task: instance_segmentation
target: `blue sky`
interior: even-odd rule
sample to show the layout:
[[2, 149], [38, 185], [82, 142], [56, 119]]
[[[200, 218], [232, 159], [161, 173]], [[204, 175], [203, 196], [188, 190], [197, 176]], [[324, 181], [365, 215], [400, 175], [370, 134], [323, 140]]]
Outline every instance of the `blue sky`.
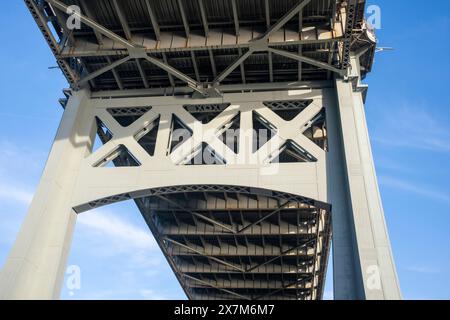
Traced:
[[[422, 1], [380, 0], [367, 3], [379, 5], [382, 11], [382, 29], [378, 31], [380, 46], [394, 47], [395, 51], [377, 54], [373, 73], [364, 81], [370, 85], [366, 109], [385, 212], [403, 294], [406, 299], [450, 299], [450, 231], [450, 91], [445, 80], [450, 67], [448, 56], [450, 51], [450, 2], [446, 0], [433, 0], [434, 6], [424, 6]], [[42, 36], [22, 1], [6, 1], [0, 13], [0, 35], [3, 45], [0, 55], [3, 70], [0, 79], [0, 259], [2, 266], [18, 231], [36, 187], [63, 110], [56, 101], [62, 96], [61, 89], [68, 86], [58, 69], [47, 69], [56, 63]], [[63, 287], [62, 299], [128, 299], [183, 299], [184, 295], [137, 209], [130, 203], [121, 203], [79, 216], [68, 265], [81, 266], [81, 289], [72, 293]], [[331, 296], [331, 277], [327, 278], [326, 298]]]

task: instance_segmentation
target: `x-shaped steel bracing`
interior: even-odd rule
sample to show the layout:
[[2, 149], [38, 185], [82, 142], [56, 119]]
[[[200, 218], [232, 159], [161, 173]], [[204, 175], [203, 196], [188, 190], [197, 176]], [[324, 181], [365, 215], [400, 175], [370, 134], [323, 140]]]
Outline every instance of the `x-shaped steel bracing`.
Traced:
[[[95, 166], [121, 145], [125, 146], [132, 155], [142, 164], [146, 164], [150, 156], [138, 143], [139, 139], [151, 130], [158, 119], [161, 124], [158, 133], [155, 150], [160, 156], [163, 152], [174, 165], [182, 165], [191, 160], [202, 144], [206, 143], [229, 165], [252, 163], [259, 163], [268, 164], [280, 154], [282, 145], [289, 141], [293, 141], [316, 159], [323, 159], [324, 151], [303, 134], [309, 128], [314, 118], [324, 108], [318, 102], [313, 101], [293, 119], [289, 121], [283, 119], [270, 109], [259, 102], [230, 105], [209, 122], [204, 124], [198, 120], [184, 108], [177, 108], [175, 112], [158, 107], [153, 107], [130, 125], [126, 127], [121, 126], [105, 108], [97, 108], [94, 115], [99, 118], [112, 134], [111, 139], [94, 153], [88, 157], [87, 161]], [[268, 121], [276, 128], [275, 136], [270, 139], [255, 152], [253, 152], [253, 128], [251, 123], [253, 111]], [[173, 150], [167, 150], [167, 143], [172, 140], [171, 130], [162, 130], [163, 126], [169, 125], [174, 115], [188, 127], [192, 134]], [[240, 116], [239, 142], [239, 152], [235, 153], [226, 143], [219, 138], [224, 128], [238, 115]]]
[[[115, 9], [118, 13], [122, 27], [128, 39], [126, 39], [106, 28], [87, 16], [73, 11], [73, 16], [94, 30], [98, 40], [101, 41], [100, 35], [106, 37], [123, 45], [127, 50], [128, 54], [124, 57], [111, 63], [104, 67], [89, 74], [78, 80], [77, 85], [79, 88], [104, 73], [110, 71], [128, 61], [134, 59], [137, 64], [146, 87], [149, 85], [143, 73], [139, 60], [143, 59], [167, 72], [173, 85], [173, 79], [170, 77], [175, 77], [186, 83], [191, 88], [199, 93], [203, 96], [207, 97], [218, 93], [218, 87], [221, 82], [238, 67], [241, 66], [246, 59], [255, 52], [262, 52], [266, 51], [271, 55], [272, 53], [305, 63], [343, 75], [345, 70], [335, 67], [329, 63], [322, 62], [303, 55], [273, 48], [269, 46], [269, 37], [285, 25], [288, 21], [301, 12], [312, 0], [302, 0], [275, 23], [269, 27], [267, 31], [259, 38], [248, 43], [248, 50], [240, 55], [235, 61], [219, 74], [218, 73], [212, 83], [201, 83], [198, 75], [195, 80], [168, 64], [166, 59], [161, 60], [148, 55], [143, 47], [134, 43], [131, 39], [131, 33], [122, 13], [119, 5], [115, 2]], [[66, 13], [70, 11], [69, 6], [57, 0], [44, 0], [48, 3], [52, 5], [57, 9]], [[159, 28], [153, 11], [147, 0], [146, 2], [157, 39], [159, 36]], [[202, 20], [206, 34], [209, 32], [203, 5], [200, 5]], [[233, 6], [236, 32], [239, 33], [239, 24], [236, 19], [235, 3]], [[183, 19], [186, 33], [189, 36], [189, 26], [185, 18]], [[193, 63], [195, 69], [195, 55], [192, 55]], [[181, 4], [180, 9], [183, 14], [183, 7]]]
[[[198, 255], [206, 258], [213, 261], [236, 270], [237, 272], [247, 273], [262, 267], [279, 259], [287, 255], [291, 252], [310, 245], [314, 243], [317, 248], [317, 239], [312, 239], [305, 242], [299, 245], [284, 251], [279, 255], [254, 266], [249, 268], [243, 268], [227, 262], [220, 259], [212, 256], [206, 255], [200, 251], [190, 247], [190, 246], [181, 243], [168, 237], [165, 237], [164, 240], [178, 246], [190, 251]], [[237, 296], [244, 299], [249, 300], [249, 298], [245, 296], [239, 294], [233, 291], [225, 289], [207, 282], [185, 274], [182, 276], [203, 284], [223, 292]], [[281, 288], [275, 290], [256, 298], [258, 300], [272, 295], [282, 290], [291, 286], [296, 285], [307, 280], [310, 276], [307, 276], [294, 282], [286, 284]]]

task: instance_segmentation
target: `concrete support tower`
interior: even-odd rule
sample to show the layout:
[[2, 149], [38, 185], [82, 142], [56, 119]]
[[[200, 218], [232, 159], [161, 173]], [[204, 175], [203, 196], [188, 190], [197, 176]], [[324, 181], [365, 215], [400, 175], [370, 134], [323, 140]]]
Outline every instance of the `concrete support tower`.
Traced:
[[336, 299], [400, 299], [401, 295], [387, 232], [372, 156], [364, 109], [367, 87], [360, 82], [371, 69], [376, 42], [375, 36], [363, 19], [365, 0], [96, 0], [24, 0], [49, 45], [70, 85], [61, 101], [64, 113], [40, 183], [20, 232], [0, 275], [0, 299], [55, 299], [59, 297], [77, 215], [98, 207], [125, 200], [135, 202], [188, 297], [192, 299], [283, 299], [302, 300], [322, 298], [331, 238], [333, 245], [334, 294]]

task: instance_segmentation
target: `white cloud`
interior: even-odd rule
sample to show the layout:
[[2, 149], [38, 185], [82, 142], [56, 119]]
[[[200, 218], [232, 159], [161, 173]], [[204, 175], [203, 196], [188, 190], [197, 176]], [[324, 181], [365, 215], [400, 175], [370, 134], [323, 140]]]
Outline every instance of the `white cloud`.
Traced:
[[427, 266], [421, 266], [413, 265], [415, 266], [410, 266], [406, 268], [406, 270], [411, 272], [423, 274], [438, 274], [441, 272], [436, 268], [435, 268]]
[[29, 205], [33, 197], [33, 193], [30, 192], [20, 188], [13, 187], [10, 185], [9, 185], [4, 184], [0, 185], [0, 198], [2, 201], [7, 201], [14, 202], [25, 205]]
[[[78, 216], [73, 248], [73, 254], [70, 260], [70, 264], [80, 265], [83, 275], [82, 290], [76, 293], [74, 297], [68, 296], [68, 290], [64, 288], [63, 297], [73, 299], [165, 299], [171, 295], [159, 290], [148, 289], [144, 286], [149, 283], [159, 283], [160, 276], [167, 277], [165, 273], [170, 271], [170, 267], [164, 263], [164, 257], [150, 231], [142, 219], [137, 219], [131, 214], [140, 214], [131, 201], [129, 205], [124, 203], [110, 208], [102, 208], [83, 213]], [[91, 272], [100, 272], [94, 276]]]
[[448, 123], [444, 123], [433, 114], [425, 108], [412, 107], [408, 104], [396, 109], [389, 109], [387, 113], [383, 115], [381, 121], [378, 121], [379, 126], [375, 127], [375, 133], [373, 137], [373, 141], [388, 146], [430, 151], [437, 152], [450, 152], [450, 132]]
[[388, 157], [390, 156], [386, 155], [381, 154], [383, 155], [378, 155], [376, 159], [375, 160], [375, 164], [377, 168], [382, 168], [388, 170], [390, 170], [397, 173], [400, 172], [410, 174], [415, 172], [414, 168], [410, 166], [409, 165], [409, 164], [404, 161], [398, 160], [393, 157]]
[[131, 289], [124, 288], [120, 289], [118, 288], [108, 290], [98, 290], [90, 292], [81, 291], [77, 292], [74, 296], [68, 297], [72, 299], [95, 300], [112, 300], [123, 299], [123, 297], [132, 297], [133, 299], [152, 300], [163, 300], [170, 299], [170, 295], [168, 295], [163, 292], [159, 292], [155, 290], [147, 289], [137, 289], [129, 288]]
[[20, 178], [23, 180], [28, 180], [30, 174], [34, 175], [40, 171], [47, 156], [46, 152], [25, 146], [20, 146], [4, 139], [0, 141], [0, 176], [16, 180]]
[[154, 249], [158, 247], [156, 242], [152, 236], [149, 230], [145, 230], [119, 217], [111, 211], [103, 210], [97, 210], [93, 212], [83, 213], [79, 215], [78, 221], [81, 225], [90, 229], [90, 230], [112, 238], [116, 242], [124, 243], [128, 247], [133, 247], [139, 249]]
[[433, 190], [433, 189], [422, 184], [416, 184], [410, 181], [407, 181], [392, 177], [385, 176], [381, 176], [379, 179], [380, 184], [397, 189], [405, 191], [426, 197], [432, 199], [448, 203], [450, 203], [450, 195], [437, 190]]
[[[29, 205], [33, 197], [33, 191], [28, 189], [34, 187], [35, 183], [34, 181], [30, 181], [30, 177], [33, 179], [36, 175], [44, 158], [43, 154], [26, 148], [20, 147], [6, 140], [0, 140], [0, 199], [1, 203], [14, 203], [27, 206]], [[23, 187], [26, 183], [27, 187]]]
[[160, 293], [153, 290], [147, 289], [141, 289], [139, 292], [142, 298], [146, 300], [164, 300], [169, 298], [165, 295]]

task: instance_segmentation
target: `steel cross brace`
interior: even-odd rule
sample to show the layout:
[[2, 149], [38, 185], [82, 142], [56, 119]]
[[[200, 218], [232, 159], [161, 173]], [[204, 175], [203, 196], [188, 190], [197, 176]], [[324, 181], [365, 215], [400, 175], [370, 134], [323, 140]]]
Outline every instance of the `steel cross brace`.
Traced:
[[181, 243], [166, 236], [165, 236], [164, 240], [165, 240], [199, 255], [207, 258], [234, 269], [243, 273], [247, 273], [257, 269], [270, 263], [273, 262], [282, 257], [285, 256], [291, 252], [307, 246], [316, 241], [316, 239], [314, 238], [307, 241], [302, 244], [293, 247], [284, 251], [279, 255], [268, 260], [264, 262], [249, 268], [242, 268], [235, 265], [229, 263], [218, 258], [203, 254], [204, 253], [189, 246]]
[[256, 221], [245, 226], [240, 229], [235, 229], [217, 221], [213, 219], [207, 217], [199, 213], [193, 211], [187, 210], [181, 205], [174, 201], [164, 196], [159, 195], [155, 197], [157, 197], [179, 208], [184, 210], [194, 216], [205, 221], [222, 228], [234, 234], [239, 234], [248, 229], [264, 221], [275, 214], [284, 209], [291, 201], [286, 201], [285, 203]]
[[[218, 75], [215, 78], [212, 83], [202, 83], [195, 80], [161, 60], [150, 56], [146, 53], [145, 48], [132, 42], [131, 40], [127, 40], [89, 18], [77, 12], [73, 12], [74, 17], [93, 29], [95, 32], [121, 44], [126, 47], [129, 55], [108, 65], [86, 76], [78, 81], [76, 85], [80, 87], [89, 81], [110, 70], [132, 59], [144, 59], [175, 77], [187, 83], [188, 86], [205, 97], [217, 95], [219, 91], [218, 87], [221, 82], [248, 58], [252, 53], [265, 51], [284, 56], [288, 58], [313, 65], [343, 75], [346, 70], [339, 69], [329, 64], [286, 51], [269, 47], [269, 39], [271, 35], [282, 27], [292, 18], [306, 7], [312, 0], [298, 1], [300, 2], [267, 30], [264, 35], [257, 40], [249, 42], [248, 50], [237, 58], [233, 63]], [[66, 13], [71, 11], [68, 6], [57, 0], [43, 0], [53, 6], [57, 9]]]
[[[244, 273], [249, 272], [262, 266], [268, 263], [272, 262], [281, 257], [296, 249], [306, 246], [311, 243], [315, 241], [315, 239], [310, 240], [300, 245], [285, 251], [281, 255], [271, 259], [252, 268], [248, 269], [244, 269], [240, 268], [214, 257], [207, 256], [202, 253], [201, 252], [167, 237], [163, 240], [165, 240], [179, 246], [196, 253], [200, 255], [224, 265], [228, 266]], [[249, 300], [249, 298], [236, 293], [233, 291], [218, 287], [210, 283], [196, 278], [185, 274], [181, 276], [196, 281], [205, 285], [227, 293], [238, 296], [245, 299]], [[306, 276], [301, 279], [283, 286], [281, 289], [278, 289], [256, 298], [257, 300], [265, 297], [270, 296], [290, 286], [298, 284], [304, 282], [310, 278], [310, 276]]]
[[298, 286], [301, 283], [303, 283], [309, 279], [310, 279], [311, 276], [307, 275], [309, 276], [305, 276], [301, 279], [299, 279], [296, 281], [291, 282], [283, 286], [282, 287], [282, 288], [277, 289], [270, 292], [261, 296], [255, 298], [255, 300], [259, 300], [274, 295], [274, 294], [286, 289], [287, 288], [294, 285]]
[[184, 273], [183, 277], [196, 281], [202, 284], [218, 290], [238, 297], [245, 300], [251, 300], [251, 299], [245, 296], [239, 294], [230, 290], [229, 290], [222, 288], [221, 288], [210, 283], [199, 279], [185, 274]]
[[[77, 12], [72, 12], [73, 16], [102, 35], [125, 46], [128, 52], [128, 56], [94, 72], [78, 81], [77, 85], [80, 87], [89, 81], [110, 70], [126, 62], [131, 59], [138, 59], [142, 58], [157, 66], [183, 81], [187, 83], [189, 87], [202, 94], [206, 93], [203, 87], [203, 84], [199, 83], [193, 79], [171, 66], [156, 58], [148, 56], [145, 50], [145, 48], [134, 43], [130, 40], [127, 40], [99, 24], [93, 20]], [[57, 0], [43, 0], [52, 5], [57, 9], [63, 12], [70, 12], [69, 6]]]

